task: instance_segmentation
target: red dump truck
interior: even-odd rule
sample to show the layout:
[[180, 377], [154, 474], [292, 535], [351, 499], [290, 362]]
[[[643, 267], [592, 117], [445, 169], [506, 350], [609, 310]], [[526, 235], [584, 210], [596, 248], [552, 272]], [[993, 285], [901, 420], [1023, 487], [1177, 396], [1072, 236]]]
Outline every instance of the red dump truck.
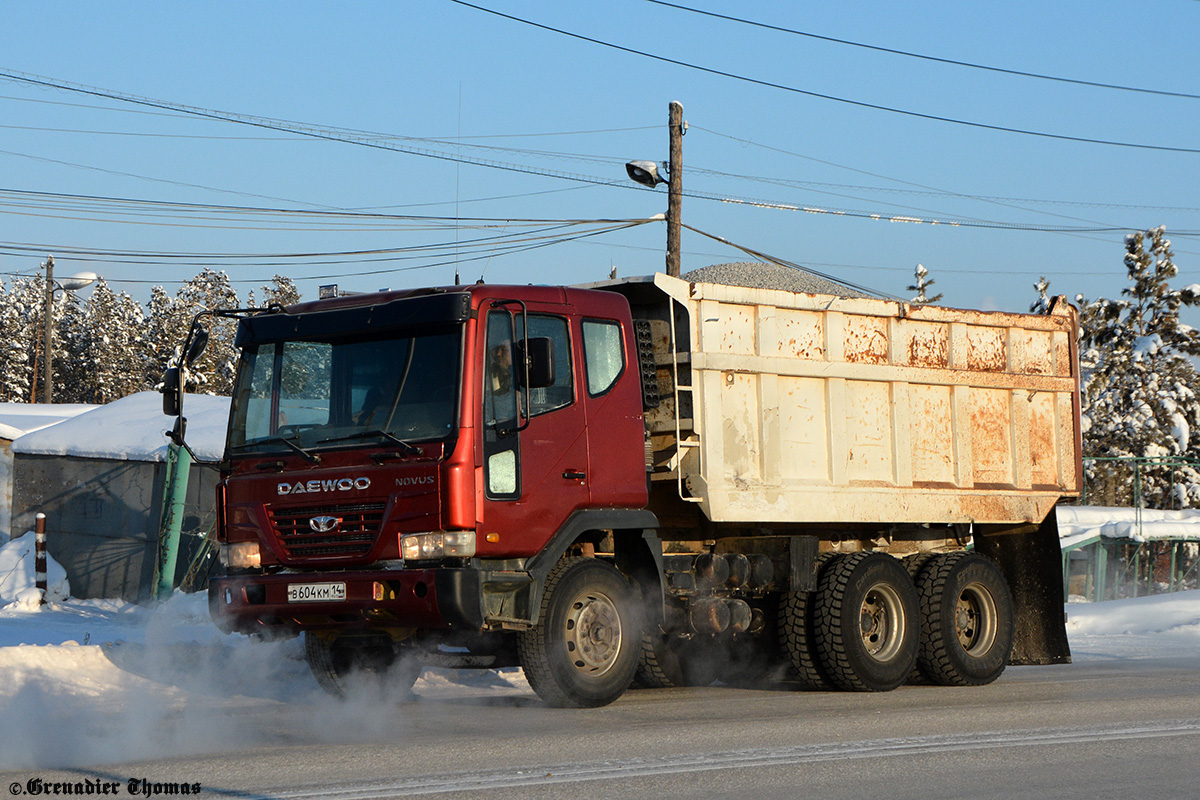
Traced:
[[[810, 688], [885, 692], [913, 679], [950, 685], [988, 684], [1010, 664], [1067, 663], [1061, 558], [1053, 506], [1081, 487], [1077, 312], [1061, 298], [1047, 315], [999, 313], [691, 282], [660, 274], [579, 288], [482, 284], [351, 296], [242, 313], [235, 341], [241, 354], [218, 496], [221, 571], [210, 580], [210, 612], [221, 629], [271, 637], [303, 634], [308, 661], [320, 685], [337, 695], [360, 673], [407, 692], [425, 664], [480, 668], [521, 665], [538, 696], [555, 706], [601, 706], [631, 687], [785, 680]], [[179, 374], [165, 381], [166, 405], [177, 411]], [[188, 340], [205, 338], [199, 318]]]

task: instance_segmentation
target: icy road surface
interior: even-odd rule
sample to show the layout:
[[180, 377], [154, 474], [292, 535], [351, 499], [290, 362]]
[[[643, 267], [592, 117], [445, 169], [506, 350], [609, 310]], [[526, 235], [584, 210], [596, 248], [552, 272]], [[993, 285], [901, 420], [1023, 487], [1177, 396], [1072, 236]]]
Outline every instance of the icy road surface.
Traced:
[[365, 690], [344, 703], [324, 696], [309, 675], [297, 642], [261, 644], [218, 634], [207, 621], [204, 598], [179, 595], [155, 611], [117, 603], [70, 601], [41, 610], [14, 603], [0, 610], [0, 792], [32, 780], [114, 780], [141, 779], [201, 785], [208, 796], [323, 798], [327, 800], [432, 795], [474, 797], [797, 797], [989, 797], [1170, 798], [1194, 796], [1195, 754], [1200, 752], [1200, 591], [1137, 600], [1068, 606], [1074, 665], [1012, 668], [993, 686], [978, 688], [907, 687], [882, 695], [747, 690], [721, 687], [631, 692], [611, 707], [583, 712], [542, 707], [517, 670], [474, 672], [427, 670], [411, 703]]

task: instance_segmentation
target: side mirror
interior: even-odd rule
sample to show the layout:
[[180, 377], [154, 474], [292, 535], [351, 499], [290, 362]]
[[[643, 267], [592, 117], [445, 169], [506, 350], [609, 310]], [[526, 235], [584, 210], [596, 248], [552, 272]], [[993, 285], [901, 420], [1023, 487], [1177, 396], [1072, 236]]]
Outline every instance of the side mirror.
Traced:
[[524, 388], [542, 388], [552, 386], [555, 381], [553, 342], [550, 337], [532, 337], [515, 343], [517, 382]]
[[181, 402], [180, 367], [169, 367], [164, 373], [161, 391], [163, 395], [163, 413], [168, 416], [179, 416], [181, 412]]
[[209, 341], [209, 334], [206, 328], [197, 326], [194, 330], [193, 336], [184, 360], [184, 363], [188, 366], [192, 366], [206, 348]]

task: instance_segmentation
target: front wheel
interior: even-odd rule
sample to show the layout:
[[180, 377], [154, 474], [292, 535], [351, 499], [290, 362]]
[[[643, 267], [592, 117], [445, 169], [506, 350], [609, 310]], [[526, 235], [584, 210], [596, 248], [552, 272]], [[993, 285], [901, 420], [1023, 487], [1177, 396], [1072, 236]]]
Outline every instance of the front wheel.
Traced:
[[369, 688], [394, 693], [401, 698], [407, 698], [422, 669], [422, 665], [417, 658], [385, 636], [337, 636], [333, 634], [309, 631], [304, 634], [306, 660], [313, 675], [323, 690], [336, 697], [344, 698], [357, 688]]
[[599, 707], [615, 701], [629, 687], [637, 668], [642, 646], [642, 623], [630, 583], [612, 566], [596, 558], [565, 558], [554, 567], [546, 581], [537, 626], [518, 635], [518, 652], [530, 685], [545, 703], [559, 707]]

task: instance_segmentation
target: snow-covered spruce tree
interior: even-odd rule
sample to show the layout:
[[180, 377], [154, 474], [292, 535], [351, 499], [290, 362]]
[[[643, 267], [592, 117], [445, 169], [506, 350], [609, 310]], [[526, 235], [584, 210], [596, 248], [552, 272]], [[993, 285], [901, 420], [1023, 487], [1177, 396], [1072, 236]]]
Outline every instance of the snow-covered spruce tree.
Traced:
[[[1132, 285], [1122, 290], [1122, 300], [1099, 299], [1081, 303], [1081, 364], [1083, 371], [1083, 418], [1084, 456], [1098, 457], [1195, 457], [1200, 454], [1200, 400], [1197, 396], [1198, 376], [1192, 357], [1200, 355], [1200, 333], [1178, 321], [1181, 307], [1200, 305], [1200, 285], [1194, 284], [1175, 291], [1168, 284], [1178, 273], [1163, 227], [1126, 236], [1124, 261]], [[1188, 507], [1200, 505], [1200, 472], [1192, 466], [1179, 464], [1169, 467], [1144, 469], [1141, 484], [1142, 503], [1148, 507]], [[1128, 505], [1135, 501], [1134, 471], [1126, 464], [1100, 461], [1089, 464], [1088, 477], [1095, 502]]]
[[928, 271], [922, 264], [918, 264], [914, 270], [915, 284], [905, 288], [909, 291], [918, 293], [911, 300], [911, 302], [920, 304], [935, 303], [939, 301], [943, 298], [943, 294], [939, 293], [930, 297], [927, 294], [928, 289], [936, 282], [932, 279], [928, 279]]
[[177, 352], [184, 340], [191, 319], [183, 320], [183, 315], [177, 311], [175, 299], [160, 286], [154, 286], [151, 290], [151, 296], [146, 306], [145, 319], [146, 359], [143, 368], [143, 377], [148, 385], [155, 386], [159, 384], [168, 365], [178, 356]]
[[1048, 293], [1050, 282], [1044, 275], [1033, 285], [1038, 294], [1038, 298], [1030, 305], [1030, 312], [1037, 314], [1050, 314], [1051, 300]]
[[126, 293], [115, 294], [101, 278], [89, 297], [84, 309], [84, 322], [78, 357], [83, 369], [84, 390], [80, 401], [103, 404], [136, 392], [152, 388], [154, 384], [148, 382], [144, 365], [147, 359], [145, 314], [141, 306]]
[[[177, 358], [175, 351], [183, 342], [193, 317], [203, 310], [230, 309], [239, 307], [239, 300], [225, 273], [207, 269], [181, 286], [172, 302], [163, 309], [169, 314], [162, 327], [169, 337], [161, 346], [170, 349], [171, 357]], [[210, 318], [208, 326], [210, 337], [206, 351], [189, 370], [189, 381], [186, 391], [230, 396], [236, 369], [237, 353], [234, 343], [236, 324], [234, 320]]]
[[261, 304], [257, 303], [253, 290], [249, 294], [247, 302], [248, 307], [277, 305], [286, 306], [300, 302], [300, 293], [292, 279], [278, 275], [273, 276], [271, 284], [259, 287], [263, 298]]
[[0, 372], [0, 399], [9, 402], [34, 402], [35, 396], [40, 400], [43, 336], [44, 283], [39, 277], [14, 279], [4, 297], [1, 312], [3, 341], [0, 345], [0, 358], [3, 362]]
[[79, 298], [73, 291], [55, 292], [53, 308], [54, 329], [53, 348], [53, 400], [57, 403], [75, 403], [90, 402], [91, 371], [86, 363], [86, 344], [88, 337], [84, 310]]
[[22, 285], [29, 281], [14, 280], [9, 288], [0, 280], [0, 402], [28, 402], [30, 398], [33, 348], [34, 338], [33, 327], [36, 320], [30, 317], [31, 310], [23, 303], [29, 293], [22, 291]]

